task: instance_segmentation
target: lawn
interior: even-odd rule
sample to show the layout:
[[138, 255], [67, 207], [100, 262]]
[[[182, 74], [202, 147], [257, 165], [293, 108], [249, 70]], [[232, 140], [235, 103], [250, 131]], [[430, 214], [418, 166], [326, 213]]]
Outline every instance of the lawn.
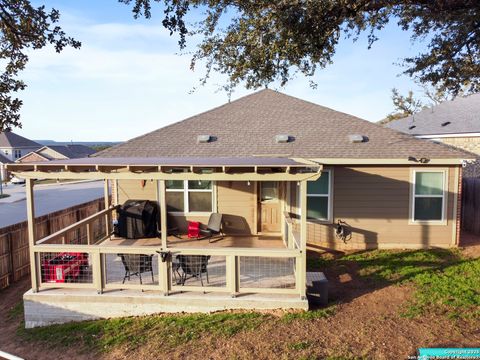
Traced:
[[[480, 342], [477, 323], [480, 315], [480, 259], [465, 258], [460, 251], [435, 249], [408, 251], [370, 251], [338, 256], [309, 257], [309, 269], [321, 269], [326, 272], [333, 289], [337, 289], [329, 306], [307, 312], [220, 312], [212, 314], [182, 314], [124, 318], [73, 323], [28, 330], [21, 328], [22, 311], [21, 302], [13, 305], [7, 315], [8, 320], [19, 323], [14, 341], [35, 345], [35, 349], [48, 348], [50, 352], [73, 351], [74, 357], [94, 358], [100, 356], [107, 358], [158, 358], [160, 349], [164, 358], [196, 358], [200, 357], [223, 358], [256, 358], [335, 359], [391, 358], [405, 358], [421, 346], [455, 343], [458, 347], [472, 345]], [[351, 281], [341, 282], [347, 276]]]

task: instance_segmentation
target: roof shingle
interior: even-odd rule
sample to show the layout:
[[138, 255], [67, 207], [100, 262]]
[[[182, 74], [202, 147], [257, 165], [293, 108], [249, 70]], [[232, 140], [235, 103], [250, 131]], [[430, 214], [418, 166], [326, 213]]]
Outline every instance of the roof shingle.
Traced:
[[4, 132], [0, 132], [0, 147], [9, 147], [13, 148], [18, 147], [36, 147], [40, 148], [42, 146], [41, 145], [33, 141], [16, 134], [10, 131], [2, 131]]
[[386, 127], [412, 135], [439, 135], [465, 133], [480, 133], [480, 94], [473, 94], [466, 97], [458, 97], [454, 100], [445, 102], [433, 107], [424, 109], [416, 114], [408, 117], [390, 122], [385, 125]]
[[[398, 159], [410, 157], [447, 158], [462, 159], [472, 157], [469, 153], [444, 145], [418, 139], [344, 113], [267, 89], [249, 95], [211, 110], [159, 129], [98, 153], [94, 156], [123, 158], [136, 157], [226, 157], [277, 156], [316, 158], [383, 159]], [[274, 137], [279, 134], [288, 134], [295, 140], [287, 143], [276, 143]], [[349, 139], [350, 134], [359, 134], [367, 137], [369, 141], [361, 143], [352, 143]], [[197, 135], [211, 135], [216, 139], [208, 143], [197, 143]]]

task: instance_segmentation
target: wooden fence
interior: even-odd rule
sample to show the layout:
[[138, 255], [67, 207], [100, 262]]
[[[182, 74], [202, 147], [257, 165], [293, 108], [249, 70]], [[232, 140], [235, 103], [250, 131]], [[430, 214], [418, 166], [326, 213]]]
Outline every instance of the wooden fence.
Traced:
[[462, 186], [462, 229], [476, 235], [480, 235], [480, 178], [464, 178]]
[[[30, 267], [28, 245], [28, 240], [27, 221], [8, 226], [0, 229], [0, 290], [7, 287], [30, 273]], [[104, 209], [105, 205], [104, 199], [101, 198], [42, 216], [36, 218], [36, 239], [43, 238]]]

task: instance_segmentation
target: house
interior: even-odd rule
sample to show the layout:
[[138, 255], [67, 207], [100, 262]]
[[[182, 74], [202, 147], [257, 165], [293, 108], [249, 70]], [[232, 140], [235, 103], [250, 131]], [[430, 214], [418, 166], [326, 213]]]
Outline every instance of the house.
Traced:
[[0, 155], [2, 155], [11, 161], [15, 161], [30, 152], [41, 148], [41, 145], [33, 141], [14, 133], [10, 130], [6, 130], [0, 133]]
[[25, 163], [42, 161], [61, 160], [81, 158], [88, 157], [94, 154], [95, 150], [87, 146], [79, 144], [70, 144], [66, 145], [54, 145], [44, 146], [36, 150], [31, 152], [16, 160], [18, 162]]
[[[444, 143], [476, 154], [480, 156], [480, 94], [473, 94], [465, 97], [458, 97], [451, 101], [444, 102], [430, 108], [426, 108], [411, 116], [389, 122], [384, 126], [423, 139], [428, 139], [432, 141]], [[464, 176], [480, 176], [480, 167], [478, 163], [464, 168]]]
[[[472, 157], [470, 153], [394, 131], [347, 114], [266, 89], [97, 153], [94, 157], [7, 165], [20, 177], [26, 178], [32, 287], [24, 296], [26, 327], [73, 320], [177, 311], [210, 311], [241, 308], [248, 309], [295, 308], [306, 309], [306, 268], [307, 250], [340, 249], [453, 247], [458, 245], [462, 163]], [[105, 183], [105, 210], [47, 236], [39, 234], [35, 231], [33, 185], [34, 178], [75, 179], [103, 179]], [[115, 216], [115, 207], [130, 199], [154, 201], [159, 204], [159, 238], [126, 239], [112, 236], [112, 220]], [[192, 239], [178, 234], [197, 227], [197, 222], [207, 224], [212, 213], [222, 213], [224, 236], [211, 239]], [[64, 264], [56, 260], [67, 255], [70, 259]], [[133, 274], [146, 271], [142, 278]], [[187, 282], [180, 277], [188, 273]]]
[[0, 179], [5, 180], [9, 178], [9, 174], [6, 169], [6, 164], [13, 162], [29, 152], [37, 149], [41, 147], [41, 145], [35, 142], [16, 134], [9, 130], [4, 130], [6, 131], [0, 132]]
[[7, 164], [11, 163], [10, 159], [6, 158], [5, 156], [0, 153], [0, 182], [5, 181], [7, 178], [8, 180], [8, 175], [6, 167], [6, 163]]

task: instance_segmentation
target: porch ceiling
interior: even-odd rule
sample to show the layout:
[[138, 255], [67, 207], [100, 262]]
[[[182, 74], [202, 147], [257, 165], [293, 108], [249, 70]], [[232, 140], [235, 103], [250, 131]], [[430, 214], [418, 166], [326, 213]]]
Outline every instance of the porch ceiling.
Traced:
[[22, 163], [8, 164], [7, 168], [18, 176], [24, 178], [75, 179], [134, 179], [181, 180], [282, 180], [287, 181], [316, 180], [320, 175], [323, 165], [306, 159], [279, 157], [218, 158], [204, 158], [196, 157], [174, 158], [93, 158], [58, 160], [46, 162]]

